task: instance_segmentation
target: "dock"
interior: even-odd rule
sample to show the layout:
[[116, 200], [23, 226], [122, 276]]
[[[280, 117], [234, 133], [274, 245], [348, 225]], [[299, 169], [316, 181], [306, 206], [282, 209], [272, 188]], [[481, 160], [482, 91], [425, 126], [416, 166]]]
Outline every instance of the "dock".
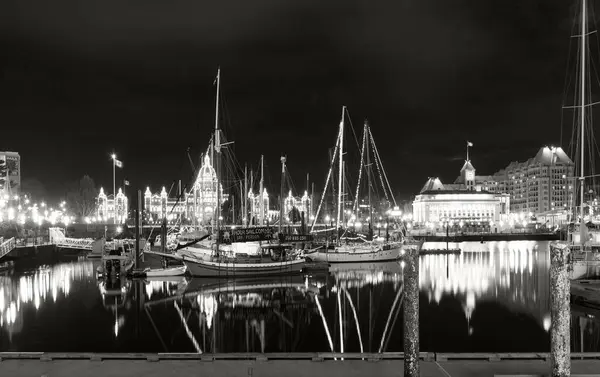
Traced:
[[422, 249], [419, 251], [419, 255], [460, 255], [461, 253], [461, 249]]
[[[29, 353], [0, 353], [0, 369], [3, 375], [16, 377], [25, 376], [63, 376], [72, 375], [124, 377], [140, 376], [153, 377], [177, 375], [277, 377], [286, 376], [403, 376], [403, 353], [360, 354], [356, 353], [296, 353], [274, 354], [200, 354], [196, 353], [120, 354], [70, 353], [51, 353], [33, 352]], [[428, 377], [550, 376], [549, 353], [513, 354], [447, 354], [422, 352], [420, 364], [421, 376]], [[571, 362], [571, 377], [600, 377], [600, 353], [573, 354]]]
[[490, 233], [452, 234], [448, 235], [434, 234], [427, 234], [411, 233], [412, 237], [417, 240], [423, 240], [426, 242], [451, 242], [455, 243], [460, 242], [476, 242], [499, 241], [552, 241], [560, 239], [560, 235], [556, 233]]
[[575, 280], [571, 282], [571, 294], [577, 298], [583, 299], [583, 301], [595, 303], [597, 304], [600, 303], [600, 280]]

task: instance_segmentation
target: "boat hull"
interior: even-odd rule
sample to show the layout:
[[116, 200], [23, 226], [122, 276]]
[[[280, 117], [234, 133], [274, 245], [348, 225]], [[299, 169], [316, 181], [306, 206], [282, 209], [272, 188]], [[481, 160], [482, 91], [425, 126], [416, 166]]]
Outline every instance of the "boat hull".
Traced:
[[237, 276], [268, 276], [287, 275], [291, 274], [302, 273], [307, 264], [305, 260], [301, 259], [297, 260], [282, 262], [252, 263], [220, 262], [216, 262], [201, 260], [194, 260], [183, 256], [183, 260], [191, 275], [197, 277], [227, 277], [229, 278]]
[[399, 259], [401, 255], [402, 247], [398, 246], [385, 250], [382, 249], [368, 252], [355, 252], [335, 251], [327, 252], [317, 251], [305, 254], [305, 257], [309, 258], [313, 261], [317, 262], [338, 263], [360, 263], [379, 262], [394, 261]]
[[147, 277], [163, 277], [180, 276], [185, 274], [186, 272], [186, 266], [179, 266], [175, 267], [166, 268], [158, 269], [151, 269], [147, 271], [145, 271]]

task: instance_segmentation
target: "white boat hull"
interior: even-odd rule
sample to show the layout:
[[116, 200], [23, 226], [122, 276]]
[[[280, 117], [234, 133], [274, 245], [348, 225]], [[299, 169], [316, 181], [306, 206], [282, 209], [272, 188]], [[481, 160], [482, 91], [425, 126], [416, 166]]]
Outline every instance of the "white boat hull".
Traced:
[[349, 248], [325, 252], [321, 251], [317, 251], [305, 254], [305, 257], [310, 259], [315, 262], [340, 263], [360, 263], [379, 262], [394, 261], [399, 259], [401, 255], [402, 249], [401, 245], [397, 245], [386, 250], [379, 248], [375, 250], [367, 250], [363, 251], [358, 249], [353, 250]]
[[160, 277], [179, 276], [184, 275], [186, 272], [186, 266], [176, 266], [178, 267], [174, 267], [159, 269], [152, 269], [145, 271], [147, 277]]
[[247, 276], [269, 276], [293, 274], [302, 272], [308, 263], [303, 259], [281, 262], [250, 263], [222, 262], [216, 262], [189, 258], [184, 256], [183, 260], [192, 276], [199, 277], [224, 277]]

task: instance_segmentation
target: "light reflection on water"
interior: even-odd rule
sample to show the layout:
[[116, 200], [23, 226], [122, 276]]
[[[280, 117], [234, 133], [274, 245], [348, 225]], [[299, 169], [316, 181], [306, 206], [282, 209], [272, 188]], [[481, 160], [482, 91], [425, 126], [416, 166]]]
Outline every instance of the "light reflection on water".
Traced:
[[[399, 263], [334, 265], [328, 275], [290, 277], [271, 279], [225, 281], [173, 279], [169, 281], [96, 281], [95, 262], [83, 260], [16, 272], [0, 277], [0, 351], [109, 352], [311, 352], [318, 351], [355, 352], [402, 351], [402, 269]], [[543, 352], [549, 350], [549, 259], [547, 242], [515, 241], [458, 244], [464, 252], [458, 256], [422, 255], [419, 265], [421, 297], [421, 350], [443, 352], [516, 352], [520, 351]], [[572, 314], [579, 326], [573, 329], [573, 341], [578, 350], [599, 351], [600, 332], [595, 312], [580, 308]], [[69, 335], [69, 341], [58, 335], [39, 337], [39, 328], [50, 328]], [[83, 321], [57, 321], [54, 312], [68, 317], [70, 311]], [[445, 244], [426, 244], [426, 248], [446, 248]]]

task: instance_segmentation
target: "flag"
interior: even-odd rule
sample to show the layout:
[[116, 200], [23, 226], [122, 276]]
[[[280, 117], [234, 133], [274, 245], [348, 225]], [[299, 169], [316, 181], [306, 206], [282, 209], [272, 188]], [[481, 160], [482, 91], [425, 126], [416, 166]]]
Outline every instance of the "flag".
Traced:
[[467, 146], [469, 147], [473, 147], [473, 143], [469, 141], [467, 141]]
[[120, 168], [123, 168], [123, 164], [122, 161], [119, 160], [115, 158], [114, 161], [115, 161], [115, 165]]
[[124, 182], [125, 186], [129, 186], [130, 184], [128, 180], [124, 180]]

